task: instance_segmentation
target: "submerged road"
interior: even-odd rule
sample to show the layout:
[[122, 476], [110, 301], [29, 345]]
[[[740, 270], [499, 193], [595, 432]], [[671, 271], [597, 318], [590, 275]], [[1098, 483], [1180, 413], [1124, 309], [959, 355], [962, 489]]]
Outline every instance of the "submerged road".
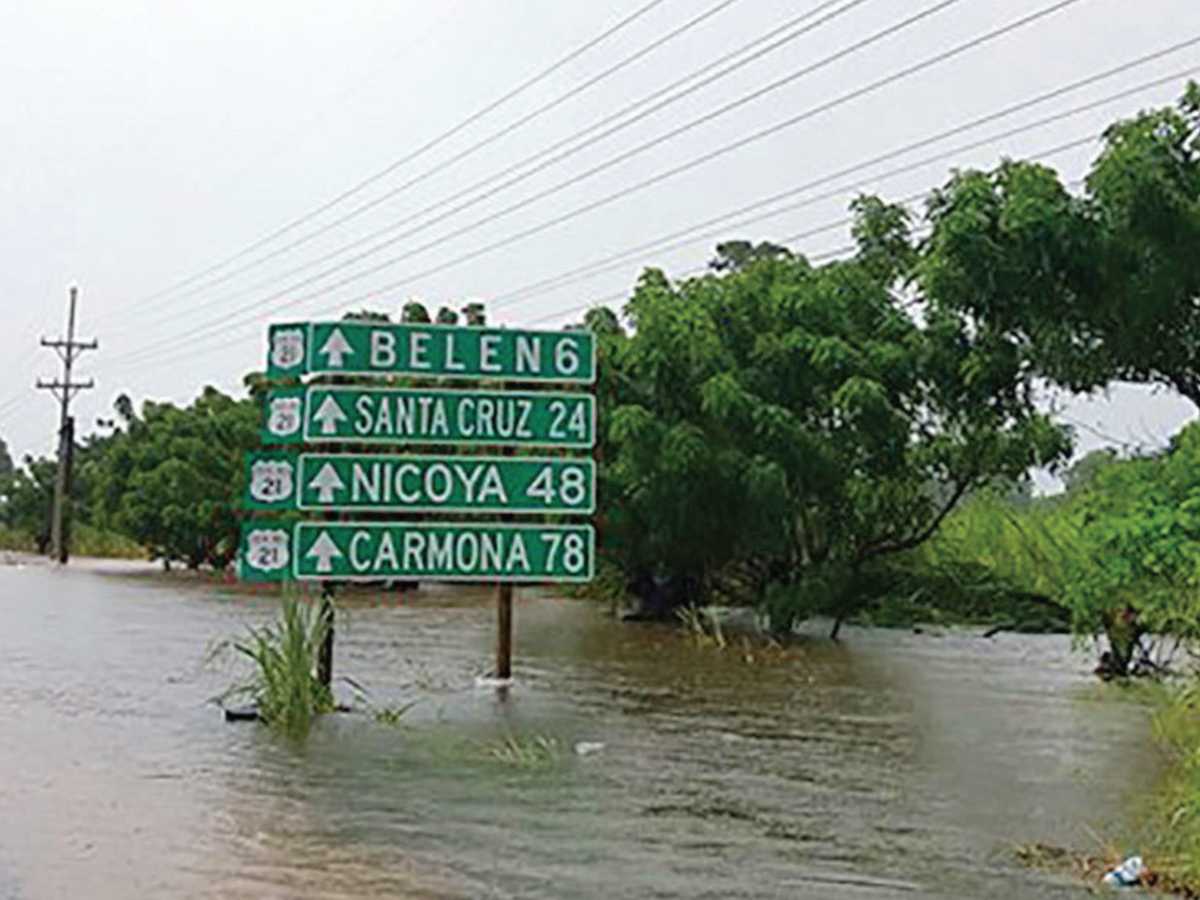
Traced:
[[[1059, 636], [981, 638], [846, 629], [840, 646], [819, 639], [780, 651], [699, 646], [669, 628], [616, 624], [595, 606], [531, 593], [517, 600], [515, 687], [507, 704], [473, 685], [492, 654], [490, 593], [454, 588], [346, 602], [339, 621], [335, 670], [363, 684], [379, 707], [420, 700], [396, 728], [363, 713], [327, 717], [299, 747], [254, 724], [227, 725], [209, 700], [245, 672], [230, 652], [206, 661], [209, 649], [274, 615], [274, 600], [133, 565], [82, 561], [65, 571], [38, 564], [0, 566], [0, 898], [546, 898], [1083, 898], [1088, 892], [1068, 879], [1022, 869], [1013, 858], [1013, 845], [1035, 840], [1093, 850], [1094, 837], [1118, 829], [1133, 798], [1152, 785], [1157, 769], [1143, 707], [1115, 700], [1088, 676], [1088, 661]], [[543, 738], [560, 756], [550, 765], [521, 768], [489, 752], [508, 735]]]

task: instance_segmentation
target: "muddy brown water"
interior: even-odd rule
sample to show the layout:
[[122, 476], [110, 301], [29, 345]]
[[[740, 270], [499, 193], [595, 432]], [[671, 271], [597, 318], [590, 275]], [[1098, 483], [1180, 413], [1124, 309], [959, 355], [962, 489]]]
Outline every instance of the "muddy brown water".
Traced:
[[[397, 728], [360, 713], [326, 717], [300, 747], [255, 724], [227, 725], [209, 700], [239, 674], [234, 660], [203, 661], [207, 647], [273, 615], [274, 600], [228, 593], [217, 586], [149, 575], [144, 567], [82, 562], [65, 571], [38, 564], [0, 566], [0, 898], [524, 898], [1075, 898], [1089, 895], [1069, 879], [1024, 870], [1013, 860], [1013, 845], [1032, 840], [1089, 849], [1095, 833], [1111, 832], [1158, 770], [1142, 706], [1105, 696], [1065, 637], [930, 635], [848, 629], [840, 646], [818, 639], [776, 655], [701, 647], [668, 628], [616, 624], [594, 605], [528, 593], [517, 598], [516, 686], [505, 703], [473, 681], [489, 664], [494, 621], [488, 592], [457, 589], [406, 594], [402, 607], [352, 603], [340, 619], [335, 669], [364, 683], [379, 706], [420, 699]], [[563, 749], [559, 763], [523, 770], [491, 758], [486, 749], [507, 734], [547, 736]], [[603, 743], [603, 749], [580, 756], [578, 742]]]

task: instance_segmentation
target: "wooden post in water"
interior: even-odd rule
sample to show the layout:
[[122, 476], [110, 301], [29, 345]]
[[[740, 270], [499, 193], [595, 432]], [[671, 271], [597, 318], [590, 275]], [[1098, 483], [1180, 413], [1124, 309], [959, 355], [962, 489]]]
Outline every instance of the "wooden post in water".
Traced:
[[318, 652], [317, 671], [319, 682], [326, 687], [331, 687], [332, 681], [335, 614], [333, 605], [334, 589], [330, 582], [322, 582], [322, 599], [320, 613], [322, 620], [326, 627], [322, 643]]
[[[512, 638], [513, 616], [513, 585], [507, 582], [499, 582], [497, 588], [497, 634], [495, 679], [511, 679]], [[513, 448], [507, 447], [502, 450], [502, 456], [513, 456]], [[504, 514], [499, 517], [502, 522], [512, 522], [511, 515]]]
[[513, 594], [513, 586], [509, 583], [500, 583], [497, 590], [497, 624], [496, 665], [495, 678], [500, 679], [511, 679], [511, 673], [513, 608], [512, 604]]

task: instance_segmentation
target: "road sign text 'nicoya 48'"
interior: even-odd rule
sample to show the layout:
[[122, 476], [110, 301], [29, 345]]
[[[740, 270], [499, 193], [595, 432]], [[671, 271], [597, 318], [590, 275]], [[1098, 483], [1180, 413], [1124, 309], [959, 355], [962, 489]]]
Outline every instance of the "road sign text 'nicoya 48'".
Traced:
[[264, 581], [337, 579], [367, 581], [409, 578], [448, 580], [532, 581], [547, 580], [578, 582], [591, 580], [594, 568], [594, 531], [590, 525], [549, 525], [307, 522], [286, 526], [279, 523], [253, 522], [244, 526], [239, 556], [241, 577], [246, 580]]
[[565, 513], [592, 513], [595, 505], [595, 463], [589, 459], [558, 458], [340, 454], [312, 453], [297, 455], [276, 452], [251, 454], [248, 459], [246, 507], [258, 510], [336, 510], [366, 512]]
[[339, 321], [274, 325], [269, 330], [268, 375], [272, 377], [330, 374], [377, 375], [405, 375], [473, 379], [507, 379], [520, 382], [564, 382], [590, 384], [596, 379], [595, 337], [586, 331], [535, 331], [474, 327]]
[[519, 446], [586, 449], [594, 446], [596, 421], [595, 397], [585, 393], [399, 388], [313, 386], [279, 389], [268, 392], [262, 439], [268, 445], [345, 442], [390, 445], [413, 444]]

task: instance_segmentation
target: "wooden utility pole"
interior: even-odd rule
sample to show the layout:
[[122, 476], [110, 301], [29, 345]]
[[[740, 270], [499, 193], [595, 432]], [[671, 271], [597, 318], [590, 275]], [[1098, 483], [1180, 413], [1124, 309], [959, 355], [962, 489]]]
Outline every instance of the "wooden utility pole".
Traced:
[[50, 340], [42, 337], [41, 345], [55, 350], [63, 364], [61, 379], [52, 381], [38, 379], [37, 388], [52, 392], [60, 404], [60, 418], [58, 436], [58, 464], [51, 527], [52, 555], [60, 564], [67, 564], [69, 557], [69, 535], [67, 530], [66, 509], [70, 497], [72, 461], [74, 445], [74, 421], [70, 414], [70, 403], [78, 392], [95, 387], [93, 379], [78, 383], [72, 380], [74, 362], [81, 351], [98, 349], [98, 341], [75, 341], [75, 332], [77, 297], [77, 287], [69, 288], [69, 303], [66, 339]]

